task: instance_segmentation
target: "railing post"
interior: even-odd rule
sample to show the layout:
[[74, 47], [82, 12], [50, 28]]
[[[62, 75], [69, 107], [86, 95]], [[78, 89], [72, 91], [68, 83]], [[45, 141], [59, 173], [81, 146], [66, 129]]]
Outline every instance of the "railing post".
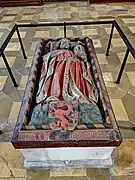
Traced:
[[64, 22], [64, 38], [66, 38], [66, 22]]
[[16, 26], [16, 30], [20, 44], [22, 51], [24, 59], [28, 59], [27, 58], [24, 48], [21, 37], [19, 31], [18, 26]]
[[125, 56], [122, 63], [121, 68], [118, 75], [116, 82], [116, 84], [120, 84], [120, 81], [125, 67], [129, 53], [129, 49], [127, 49]]
[[111, 42], [113, 34], [114, 28], [114, 24], [112, 24], [112, 27], [110, 36], [107, 49], [106, 54], [106, 56], [109, 56], [109, 49], [110, 51]]

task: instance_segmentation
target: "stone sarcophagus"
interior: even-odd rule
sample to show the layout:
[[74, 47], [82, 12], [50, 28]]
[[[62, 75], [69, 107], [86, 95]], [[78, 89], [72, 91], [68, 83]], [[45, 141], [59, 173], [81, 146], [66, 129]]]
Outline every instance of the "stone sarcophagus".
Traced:
[[120, 145], [122, 141], [121, 135], [118, 128], [103, 78], [99, 64], [93, 45], [92, 40], [88, 38], [80, 39], [66, 39], [43, 39], [37, 44], [26, 88], [17, 122], [14, 131], [12, 139], [12, 143], [15, 148], [21, 150], [25, 158], [24, 166], [27, 168], [37, 168], [72, 167], [109, 167], [112, 163], [111, 158], [111, 154], [114, 148]]

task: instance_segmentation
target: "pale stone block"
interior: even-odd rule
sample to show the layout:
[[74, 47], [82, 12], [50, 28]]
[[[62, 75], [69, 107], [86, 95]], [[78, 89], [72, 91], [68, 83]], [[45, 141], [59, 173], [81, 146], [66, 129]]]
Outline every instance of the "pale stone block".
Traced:
[[25, 67], [31, 67], [32, 63], [33, 57], [28, 57]]
[[29, 149], [25, 149], [21, 150], [22, 153], [25, 159], [24, 166], [25, 168], [30, 169], [43, 168], [47, 169], [52, 168], [65, 168], [70, 167], [74, 168], [95, 167], [107, 167], [112, 165], [111, 156], [112, 150], [113, 152], [114, 147], [89, 147], [87, 148], [45, 148]]
[[21, 18], [21, 20], [32, 20], [34, 16], [32, 15], [23, 15]]
[[126, 23], [135, 23], [135, 18], [126, 18], [121, 20], [125, 21], [123, 22]]
[[[15, 61], [15, 57], [6, 57], [7, 59], [7, 61], [10, 67], [12, 67]], [[6, 67], [2, 57], [0, 59], [0, 68], [5, 68]]]
[[[27, 32], [23, 31], [24, 32], [19, 31], [21, 38], [25, 38]], [[18, 36], [16, 32], [15, 32], [13, 36], [13, 38], [18, 38]]]
[[117, 120], [128, 121], [129, 121], [129, 119], [123, 104], [121, 99], [111, 99], [111, 102], [114, 112], [115, 115]]
[[26, 169], [12, 168], [10, 168], [14, 177], [19, 178], [27, 178], [27, 173]]
[[100, 64], [108, 64], [107, 58], [105, 54], [97, 54], [98, 59]]
[[16, 122], [19, 111], [20, 110], [21, 102], [14, 102], [12, 107], [11, 110], [8, 120], [9, 124], [11, 122]]
[[128, 78], [129, 78], [132, 85], [133, 86], [135, 86], [135, 72], [133, 71], [129, 72], [127, 72]]
[[103, 77], [106, 85], [108, 87], [116, 87], [116, 85], [113, 81], [113, 78], [111, 73], [103, 73]]
[[11, 21], [16, 17], [14, 16], [4, 16], [2, 19], [2, 21]]
[[[111, 33], [111, 28], [105, 28], [105, 29], [108, 35], [109, 34]], [[115, 29], [114, 28], [113, 34], [119, 34], [117, 30]]]
[[45, 38], [50, 36], [50, 32], [48, 31], [36, 31], [35, 33], [35, 37], [40, 37]]
[[13, 42], [12, 43], [10, 42], [7, 47], [6, 50], [9, 51], [19, 51], [20, 47], [20, 44], [16, 42], [17, 43]]
[[135, 27], [129, 27], [130, 31], [133, 33], [135, 33]]
[[7, 79], [7, 76], [0, 76], [0, 91], [2, 91], [5, 83]]
[[[73, 35], [73, 30], [67, 30], [66, 33], [67, 33], [67, 37], [72, 37]], [[64, 37], [64, 31], [63, 30], [59, 30], [59, 37]]]
[[28, 77], [29, 76], [23, 76], [21, 77], [20, 86], [19, 84], [18, 90], [25, 90], [26, 85]]
[[11, 177], [11, 173], [9, 168], [8, 168], [6, 160], [4, 158], [0, 157], [0, 179], [6, 177]]
[[62, 177], [65, 176], [79, 176], [77, 177], [83, 176], [87, 176], [86, 169], [84, 168], [80, 168], [76, 169], [72, 168], [73, 169], [67, 168], [65, 169], [51, 169], [50, 171], [50, 175], [51, 177], [62, 176]]
[[60, 169], [65, 168], [110, 168], [112, 165], [112, 161], [111, 156], [110, 158], [103, 160], [93, 160], [95, 159], [89, 160], [84, 160], [70, 161], [66, 163], [66, 161], [42, 161], [36, 162], [36, 161], [34, 162], [24, 161], [24, 168], [29, 169], [43, 169], [62, 168]]
[[101, 48], [102, 46], [101, 41], [97, 39], [94, 39], [93, 41], [95, 49], [96, 48]]
[[83, 36], [96, 35], [97, 35], [97, 29], [86, 29], [82, 30], [82, 32]]
[[118, 38], [114, 38], [116, 39], [112, 39], [112, 43], [113, 47], [120, 47], [125, 46], [125, 45], [122, 39]]
[[[130, 53], [127, 60], [127, 64], [135, 63], [135, 61], [132, 55]], [[117, 53], [117, 57], [118, 56], [120, 61], [123, 62], [123, 59], [125, 55], [125, 52], [119, 52], [121, 53]]]
[[0, 29], [6, 29], [11, 25], [8, 23], [1, 23], [0, 25]]

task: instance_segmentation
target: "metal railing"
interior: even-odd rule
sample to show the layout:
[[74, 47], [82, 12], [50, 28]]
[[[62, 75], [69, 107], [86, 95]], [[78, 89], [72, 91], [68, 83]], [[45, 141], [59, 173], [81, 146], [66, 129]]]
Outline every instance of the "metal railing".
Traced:
[[129, 53], [129, 51], [134, 58], [135, 58], [135, 50], [134, 48], [124, 33], [119, 25], [116, 20], [111, 21], [111, 20], [109, 21], [94, 21], [72, 22], [54, 23], [48, 23], [30, 24], [15, 24], [13, 28], [11, 30], [5, 41], [3, 43], [0, 49], [0, 57], [1, 55], [3, 59], [10, 76], [15, 87], [18, 87], [18, 85], [13, 75], [10, 67], [8, 63], [5, 55], [4, 52], [7, 46], [15, 32], [17, 32], [18, 39], [21, 47], [22, 52], [24, 59], [28, 59], [27, 58], [23, 44], [19, 31], [19, 28], [25, 27], [29, 27], [31, 28], [36, 27], [40, 27], [59, 26], [63, 26], [63, 35], [66, 39], [67, 35], [67, 26], [72, 26], [72, 25], [76, 26], [81, 25], [97, 25], [108, 24], [112, 24], [112, 27], [110, 36], [106, 53], [106, 56], [109, 56], [109, 53], [112, 39], [114, 30], [115, 27], [120, 36], [123, 40], [127, 48], [127, 50], [121, 66], [116, 82], [118, 84], [119, 84], [125, 67]]

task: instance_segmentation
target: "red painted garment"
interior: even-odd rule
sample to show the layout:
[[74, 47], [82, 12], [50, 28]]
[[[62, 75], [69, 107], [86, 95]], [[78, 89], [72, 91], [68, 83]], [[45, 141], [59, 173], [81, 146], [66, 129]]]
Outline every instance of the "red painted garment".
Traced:
[[[52, 48], [50, 53], [46, 54], [43, 59], [43, 63], [37, 96], [37, 103], [40, 103], [44, 105], [49, 102], [49, 115], [54, 114], [50, 117], [44, 117], [44, 121], [48, 120], [49, 124], [52, 129], [61, 133], [66, 133], [67, 130], [72, 131], [77, 125], [79, 121], [78, 110], [73, 107], [76, 104], [82, 104], [82, 106], [90, 104], [96, 104], [98, 97], [98, 93], [92, 78], [90, 70], [90, 65], [87, 61], [86, 54], [84, 48], [80, 45], [76, 45], [70, 50], [70, 45], [68, 40], [64, 39], [59, 42]], [[57, 103], [61, 105], [56, 108], [52, 106], [57, 104]], [[66, 111], [62, 109], [66, 107]], [[55, 111], [51, 111], [52, 108]]]
[[[94, 99], [90, 98], [95, 96], [91, 96], [95, 87], [94, 85], [93, 87], [92, 79], [90, 71], [86, 71], [85, 67], [84, 62], [77, 58], [72, 51], [68, 50], [55, 50], [48, 55], [44, 57], [44, 61], [39, 85], [39, 89], [37, 99], [38, 103], [39, 102], [46, 100], [47, 100], [48, 97], [51, 97], [61, 101], [68, 101], [76, 99], [81, 102], [82, 101], [88, 102], [90, 103], [94, 103]], [[40, 97], [43, 95], [43, 98]]]

